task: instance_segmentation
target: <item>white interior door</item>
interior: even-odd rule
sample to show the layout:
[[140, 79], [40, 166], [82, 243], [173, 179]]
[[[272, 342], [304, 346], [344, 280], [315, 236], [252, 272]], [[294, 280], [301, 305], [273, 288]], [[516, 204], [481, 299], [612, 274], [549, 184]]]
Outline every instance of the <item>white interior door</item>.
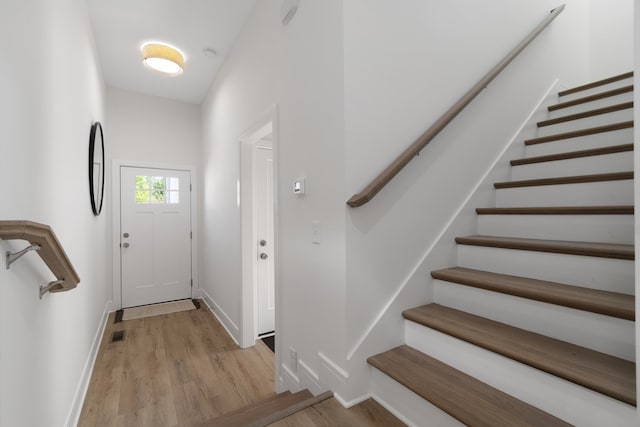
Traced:
[[123, 166], [120, 170], [121, 223], [120, 240], [122, 308], [182, 299], [191, 298], [191, 250], [190, 171], [128, 167]]
[[257, 278], [258, 336], [274, 332], [275, 328], [274, 251], [274, 204], [273, 191], [274, 187], [273, 176], [273, 157], [271, 148], [256, 147], [255, 153], [256, 157], [256, 228], [258, 245], [257, 246]]

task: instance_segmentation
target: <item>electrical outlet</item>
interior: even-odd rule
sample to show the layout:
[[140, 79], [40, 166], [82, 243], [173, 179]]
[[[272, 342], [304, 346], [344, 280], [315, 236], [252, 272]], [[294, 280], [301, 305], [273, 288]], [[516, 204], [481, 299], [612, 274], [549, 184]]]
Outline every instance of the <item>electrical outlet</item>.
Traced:
[[293, 347], [290, 347], [290, 368], [295, 372], [297, 372], [298, 365], [297, 352]]

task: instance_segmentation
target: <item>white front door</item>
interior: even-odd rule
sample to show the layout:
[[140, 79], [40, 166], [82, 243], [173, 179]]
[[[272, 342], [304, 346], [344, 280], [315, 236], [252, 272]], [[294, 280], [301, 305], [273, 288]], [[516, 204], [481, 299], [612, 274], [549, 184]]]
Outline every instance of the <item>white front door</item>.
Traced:
[[274, 211], [273, 190], [274, 186], [273, 177], [273, 157], [271, 148], [256, 147], [256, 226], [258, 243], [257, 248], [257, 294], [258, 316], [258, 336], [274, 332], [275, 328], [275, 301], [274, 278]]
[[128, 167], [122, 166], [120, 170], [121, 223], [120, 238], [122, 308], [182, 299], [191, 298], [191, 250], [190, 171]]

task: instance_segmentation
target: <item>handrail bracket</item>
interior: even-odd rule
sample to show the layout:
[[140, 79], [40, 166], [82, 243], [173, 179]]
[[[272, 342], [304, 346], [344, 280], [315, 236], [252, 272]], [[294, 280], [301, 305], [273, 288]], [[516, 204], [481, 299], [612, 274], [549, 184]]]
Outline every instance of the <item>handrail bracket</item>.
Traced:
[[41, 249], [41, 246], [37, 244], [33, 244], [18, 252], [12, 253], [8, 251], [6, 253], [6, 269], [10, 269], [10, 265], [30, 251], [37, 251]]
[[40, 286], [39, 291], [39, 299], [42, 299], [44, 295], [45, 294], [50, 291], [55, 287], [64, 284], [64, 280], [56, 280], [58, 281], [54, 281], [50, 282], [47, 286]]

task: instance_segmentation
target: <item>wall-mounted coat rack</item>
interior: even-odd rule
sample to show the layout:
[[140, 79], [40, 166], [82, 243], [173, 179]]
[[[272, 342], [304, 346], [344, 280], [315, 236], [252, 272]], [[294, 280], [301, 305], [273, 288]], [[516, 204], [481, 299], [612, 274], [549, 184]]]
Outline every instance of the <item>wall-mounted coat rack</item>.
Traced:
[[0, 240], [27, 240], [31, 245], [16, 253], [6, 252], [6, 268], [9, 269], [12, 263], [31, 251], [36, 251], [57, 279], [44, 286], [40, 286], [40, 298], [48, 292], [60, 292], [70, 290], [76, 287], [80, 280], [70, 261], [52, 229], [48, 225], [27, 221], [0, 221]]

